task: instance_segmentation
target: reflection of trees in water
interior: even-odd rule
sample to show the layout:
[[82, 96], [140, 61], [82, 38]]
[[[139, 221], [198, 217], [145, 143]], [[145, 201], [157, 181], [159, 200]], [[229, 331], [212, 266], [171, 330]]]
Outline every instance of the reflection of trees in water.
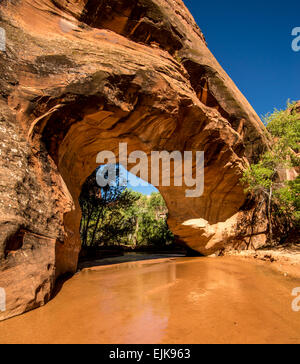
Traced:
[[[168, 326], [171, 302], [170, 301], [170, 291], [176, 283], [176, 264], [170, 263], [140, 263], [134, 262], [135, 269], [128, 271], [126, 266], [126, 273], [121, 270], [114, 273], [107, 279], [103, 280], [101, 287], [102, 294], [100, 300], [100, 315], [105, 317], [105, 322], [118, 322], [118, 326], [111, 325], [109, 332], [109, 337], [118, 337], [121, 343], [156, 343], [161, 341]], [[123, 293], [126, 288], [126, 294]]]

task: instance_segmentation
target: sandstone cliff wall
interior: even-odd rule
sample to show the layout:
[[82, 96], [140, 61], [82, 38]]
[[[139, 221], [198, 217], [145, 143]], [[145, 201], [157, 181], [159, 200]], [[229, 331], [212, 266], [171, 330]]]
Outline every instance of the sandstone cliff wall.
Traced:
[[248, 163], [255, 160], [267, 146], [264, 127], [255, 112], [210, 52], [201, 31], [181, 0], [45, 0], [39, 1], [15, 0], [0, 2], [0, 26], [6, 30], [6, 52], [0, 52], [0, 237], [0, 286], [7, 290], [7, 311], [0, 314], [0, 320], [16, 315], [45, 303], [49, 299], [55, 278], [62, 274], [75, 271], [80, 247], [79, 226], [81, 216], [78, 200], [81, 186], [96, 166], [96, 154], [103, 150], [118, 151], [119, 142], [128, 142], [129, 151], [142, 150], [149, 154], [154, 150], [205, 151], [205, 192], [201, 198], [185, 198], [186, 186], [160, 188], [168, 206], [170, 227], [182, 242], [206, 255], [231, 246], [246, 246], [250, 235], [255, 233], [259, 244], [265, 241], [266, 225], [264, 221], [248, 229], [244, 223], [253, 209], [253, 203], [247, 202], [239, 179]]

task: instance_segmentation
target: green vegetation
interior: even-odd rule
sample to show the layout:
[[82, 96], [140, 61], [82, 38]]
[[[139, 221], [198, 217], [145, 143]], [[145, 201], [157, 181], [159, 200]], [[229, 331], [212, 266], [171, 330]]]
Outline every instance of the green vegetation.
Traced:
[[[167, 208], [163, 199], [159, 193], [154, 193], [150, 196], [145, 196], [141, 194], [127, 189], [121, 186], [118, 179], [114, 185], [100, 188], [96, 181], [96, 174], [102, 171], [97, 170], [87, 180], [83, 186], [79, 201], [82, 209], [82, 217], [80, 230], [82, 243], [83, 248], [90, 247], [124, 246], [130, 246], [133, 248], [144, 246], [163, 247], [173, 242], [173, 236], [167, 225]], [[117, 176], [119, 169], [117, 165]]]
[[262, 155], [258, 163], [250, 165], [243, 175], [242, 182], [247, 186], [246, 192], [266, 202], [269, 227], [270, 241], [273, 242], [273, 221], [281, 221], [281, 231], [284, 236], [288, 236], [289, 232], [299, 228], [300, 220], [300, 177], [290, 181], [287, 178], [287, 171], [295, 167], [299, 167], [300, 127], [300, 115], [296, 111], [294, 104], [288, 103], [286, 110], [276, 110], [271, 114], [267, 114], [264, 120], [267, 129], [271, 135], [272, 140], [270, 149]]

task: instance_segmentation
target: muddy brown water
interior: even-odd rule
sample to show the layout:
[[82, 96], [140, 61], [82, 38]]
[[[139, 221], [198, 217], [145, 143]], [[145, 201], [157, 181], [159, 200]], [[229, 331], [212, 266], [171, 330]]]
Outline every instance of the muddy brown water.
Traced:
[[43, 307], [7, 321], [0, 323], [0, 343], [136, 343], [166, 343], [170, 344], [199, 343], [300, 343], [300, 313], [292, 311], [292, 290], [300, 285], [299, 280], [283, 276], [267, 266], [234, 258], [170, 258], [133, 262], [97, 267], [82, 271], [66, 282], [61, 290], [51, 302]]

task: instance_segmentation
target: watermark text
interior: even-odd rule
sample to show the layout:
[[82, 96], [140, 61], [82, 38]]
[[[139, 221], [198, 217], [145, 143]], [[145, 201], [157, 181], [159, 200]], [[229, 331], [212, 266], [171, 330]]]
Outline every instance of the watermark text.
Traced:
[[292, 42], [292, 50], [295, 52], [299, 52], [300, 50], [300, 27], [294, 27], [292, 31], [292, 36], [295, 37]]
[[5, 52], [6, 50], [6, 33], [5, 29], [4, 29], [0, 27], [0, 51]]
[[296, 287], [298, 288], [294, 288], [292, 292], [292, 296], [297, 297], [293, 300], [292, 305], [292, 310], [295, 312], [300, 312], [300, 287]]
[[[195, 198], [202, 196], [204, 192], [204, 152], [200, 151], [184, 151], [186, 152], [175, 151], [171, 152], [167, 151], [152, 151], [149, 157], [144, 151], [133, 151], [128, 156], [128, 150], [127, 143], [119, 143], [119, 163], [128, 171], [128, 164], [135, 165], [129, 172], [145, 181], [149, 181], [154, 187], [170, 187], [173, 181], [173, 186], [179, 187], [184, 186], [188, 187], [185, 191], [186, 197]], [[96, 163], [104, 166], [101, 174], [97, 174], [97, 182], [100, 187], [104, 187], [108, 185], [113, 185], [116, 180], [116, 169], [110, 167], [118, 162], [115, 153], [108, 151], [102, 151], [97, 156]], [[126, 179], [119, 184], [126, 187], [128, 182]]]
[[5, 289], [0, 287], [0, 312], [5, 312], [6, 310], [6, 293]]

